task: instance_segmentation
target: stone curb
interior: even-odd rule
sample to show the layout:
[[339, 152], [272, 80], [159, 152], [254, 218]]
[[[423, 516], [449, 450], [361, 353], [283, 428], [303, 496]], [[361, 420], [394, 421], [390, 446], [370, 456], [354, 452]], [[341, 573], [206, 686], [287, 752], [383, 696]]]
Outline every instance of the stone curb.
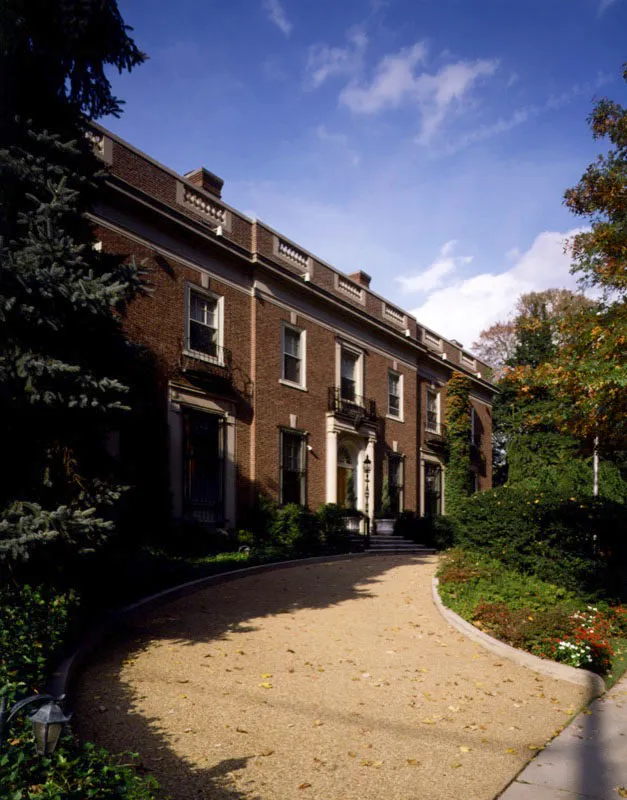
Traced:
[[[138, 614], [192, 594], [205, 588], [256, 574], [299, 566], [388, 555], [404, 555], [401, 553], [387, 554], [368, 551], [357, 553], [349, 553], [332, 556], [321, 556], [264, 564], [242, 568], [201, 578], [175, 586], [146, 597], [108, 615], [93, 627], [66, 658], [61, 661], [46, 683], [45, 691], [54, 696], [67, 695], [75, 676], [88, 657], [117, 627], [121, 627]], [[414, 557], [431, 554], [429, 553], [410, 553]]]
[[473, 641], [481, 645], [500, 657], [510, 660], [533, 671], [555, 679], [563, 680], [586, 687], [589, 691], [591, 699], [598, 697], [606, 692], [605, 681], [598, 675], [589, 671], [542, 659], [529, 653], [517, 649], [486, 634], [467, 621], [443, 604], [438, 591], [439, 579], [435, 577], [432, 580], [432, 591], [434, 603], [445, 620], [460, 632]]

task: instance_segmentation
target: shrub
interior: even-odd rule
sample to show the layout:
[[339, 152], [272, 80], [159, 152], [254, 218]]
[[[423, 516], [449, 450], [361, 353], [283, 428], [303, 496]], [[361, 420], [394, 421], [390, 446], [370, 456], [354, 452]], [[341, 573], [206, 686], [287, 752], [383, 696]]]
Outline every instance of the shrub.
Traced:
[[[36, 757], [29, 724], [23, 714], [12, 722], [0, 753], [0, 777], [1, 797], [13, 800], [24, 800], [35, 797], [39, 800], [85, 800], [92, 797], [101, 800], [152, 800], [157, 785], [153, 778], [143, 778], [135, 769], [135, 757], [124, 758], [124, 762], [90, 743], [79, 744], [67, 731], [54, 754], [47, 758]], [[72, 592], [57, 594], [48, 587], [4, 586], [0, 592], [0, 688], [0, 693], [6, 696], [9, 706], [17, 699], [41, 690], [50, 667], [58, 657], [63, 646], [72, 635], [78, 604], [77, 596]]]
[[414, 511], [404, 511], [396, 518], [394, 529], [395, 534], [411, 539], [417, 543], [438, 549], [446, 549], [454, 543], [456, 526], [456, 520], [445, 516], [429, 517], [421, 517]]
[[458, 528], [455, 533], [456, 541], [463, 546], [481, 549], [514, 569], [591, 596], [598, 594], [616, 598], [626, 595], [627, 576], [621, 566], [627, 555], [627, 541], [622, 534], [627, 524], [626, 507], [612, 501], [596, 498], [566, 498], [552, 494], [503, 487], [492, 491], [474, 494], [464, 502]]
[[318, 552], [321, 544], [321, 535], [319, 521], [315, 514], [300, 505], [289, 504], [279, 508], [269, 530], [270, 537], [270, 543], [296, 555], [301, 555]]
[[316, 514], [320, 530], [320, 534], [323, 540], [331, 551], [336, 552], [346, 552], [350, 549], [351, 541], [351, 537], [346, 525], [346, 510], [339, 505], [330, 503], [320, 506]]
[[75, 593], [56, 594], [51, 590], [26, 586], [7, 586], [0, 591], [0, 607], [2, 611], [0, 618], [0, 685], [21, 683], [30, 688], [39, 689], [45, 678], [48, 665], [52, 663], [71, 634], [72, 616], [79, 606]]

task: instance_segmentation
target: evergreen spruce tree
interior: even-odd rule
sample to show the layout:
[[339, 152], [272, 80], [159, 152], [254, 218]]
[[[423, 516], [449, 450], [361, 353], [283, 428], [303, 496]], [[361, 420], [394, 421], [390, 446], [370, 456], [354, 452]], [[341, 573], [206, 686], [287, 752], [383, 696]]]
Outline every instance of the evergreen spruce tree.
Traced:
[[121, 491], [107, 460], [105, 444], [108, 432], [119, 427], [119, 416], [126, 406], [127, 387], [119, 375], [131, 348], [123, 337], [121, 318], [127, 305], [142, 288], [139, 268], [97, 250], [91, 226], [85, 216], [102, 186], [103, 176], [87, 135], [89, 121], [102, 115], [121, 113], [120, 101], [112, 95], [104, 68], [130, 69], [144, 60], [121, 19], [115, 0], [5, 0], [0, 7], [0, 329], [0, 433], [4, 471], [0, 487], [0, 560], [11, 561], [24, 558], [41, 543], [56, 541], [73, 553], [93, 546], [112, 529], [110, 507]]

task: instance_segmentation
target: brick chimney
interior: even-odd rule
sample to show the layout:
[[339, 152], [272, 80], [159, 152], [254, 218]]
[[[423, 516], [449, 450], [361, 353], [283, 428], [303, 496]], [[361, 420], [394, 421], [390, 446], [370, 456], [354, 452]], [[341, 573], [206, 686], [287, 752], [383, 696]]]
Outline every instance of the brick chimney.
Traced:
[[224, 181], [212, 172], [203, 167], [200, 167], [190, 172], [186, 173], [184, 177], [197, 187], [201, 188], [215, 197], [221, 198], [221, 192], [223, 187]]
[[349, 278], [365, 288], [370, 288], [371, 276], [364, 272], [360, 270], [355, 272], [348, 275]]

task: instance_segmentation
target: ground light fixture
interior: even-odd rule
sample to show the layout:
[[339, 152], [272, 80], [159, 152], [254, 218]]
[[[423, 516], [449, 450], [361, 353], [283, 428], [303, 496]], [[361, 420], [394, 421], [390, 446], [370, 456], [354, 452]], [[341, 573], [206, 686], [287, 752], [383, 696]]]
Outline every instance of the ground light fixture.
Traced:
[[31, 705], [40, 704], [39, 708], [29, 715], [29, 719], [32, 724], [36, 751], [39, 756], [51, 756], [56, 748], [64, 727], [70, 720], [72, 715], [65, 716], [62, 706], [65, 695], [56, 698], [51, 695], [43, 695], [34, 695], [16, 702], [11, 709], [7, 711], [6, 697], [0, 698], [0, 748], [2, 744], [5, 730], [9, 722], [21, 711]]

